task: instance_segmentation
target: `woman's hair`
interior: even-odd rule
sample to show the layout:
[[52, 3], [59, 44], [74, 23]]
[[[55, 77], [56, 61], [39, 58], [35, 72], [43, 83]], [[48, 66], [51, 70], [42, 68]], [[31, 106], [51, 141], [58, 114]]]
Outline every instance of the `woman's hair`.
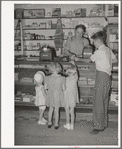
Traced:
[[51, 62], [51, 63], [48, 68], [50, 69], [48, 70], [52, 73], [55, 71], [59, 73], [61, 73], [62, 69], [61, 63], [60, 65], [58, 62]]
[[104, 43], [106, 42], [106, 33], [104, 31], [100, 31], [98, 32], [91, 36], [93, 37], [90, 37], [94, 40], [99, 39]]
[[79, 27], [80, 28], [83, 29], [84, 33], [86, 31], [86, 27], [84, 25], [80, 24], [79, 26], [78, 24], [75, 28], [76, 31]]
[[72, 74], [72, 75], [76, 73], [77, 71], [76, 66], [74, 65], [72, 65], [67, 69], [66, 73], [67, 75]]

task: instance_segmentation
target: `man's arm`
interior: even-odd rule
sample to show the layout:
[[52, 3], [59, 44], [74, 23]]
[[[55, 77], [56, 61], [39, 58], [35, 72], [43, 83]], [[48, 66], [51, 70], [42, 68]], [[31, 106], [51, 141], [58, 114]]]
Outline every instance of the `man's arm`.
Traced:
[[79, 58], [75, 58], [75, 61], [81, 61], [85, 63], [90, 63], [92, 61], [91, 58], [87, 59]]
[[73, 54], [74, 53], [72, 53], [68, 50], [69, 49], [65, 47], [64, 50], [64, 54], [65, 54], [71, 57]]

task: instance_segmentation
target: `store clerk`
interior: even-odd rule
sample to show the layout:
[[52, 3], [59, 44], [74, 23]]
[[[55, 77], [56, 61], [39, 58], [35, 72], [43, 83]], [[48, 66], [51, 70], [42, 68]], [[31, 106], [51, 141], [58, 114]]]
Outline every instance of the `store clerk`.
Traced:
[[84, 34], [86, 29], [84, 25], [80, 24], [82, 25], [77, 25], [75, 28], [75, 36], [71, 37], [73, 38], [68, 39], [64, 48], [64, 54], [69, 56], [70, 58], [73, 57], [71, 58], [76, 57], [82, 57], [82, 53], [85, 46], [89, 45], [89, 40], [83, 37]]
[[111, 49], [106, 46], [105, 45], [106, 34], [102, 31], [98, 31], [100, 32], [95, 33], [92, 37], [94, 44], [97, 50], [94, 53], [89, 59], [75, 58], [75, 61], [79, 61], [77, 60], [80, 59], [80, 61], [88, 63], [91, 61], [95, 62], [97, 73], [96, 72], [95, 89], [95, 98], [93, 101], [93, 117], [94, 129], [89, 133], [92, 134], [96, 134], [104, 130], [107, 126], [107, 111], [108, 105], [109, 93], [111, 85], [111, 77], [112, 63], [116, 63], [117, 62], [117, 58], [116, 57], [113, 53]]

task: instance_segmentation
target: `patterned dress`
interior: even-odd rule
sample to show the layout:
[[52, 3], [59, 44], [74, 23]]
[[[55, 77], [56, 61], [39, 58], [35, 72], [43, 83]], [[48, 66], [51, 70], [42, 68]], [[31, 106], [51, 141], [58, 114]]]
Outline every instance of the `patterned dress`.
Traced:
[[44, 86], [42, 85], [38, 86], [37, 88], [37, 86], [35, 87], [36, 93], [36, 97], [34, 103], [36, 106], [44, 106], [45, 104], [46, 98], [45, 97]]
[[58, 75], [60, 76], [54, 76], [50, 75], [52, 76], [46, 76], [45, 79], [45, 86], [48, 91], [47, 90], [46, 99], [46, 105], [50, 107], [64, 107], [64, 98], [63, 85], [65, 88], [65, 77]]
[[76, 106], [76, 102], [79, 100], [78, 97], [78, 90], [77, 83], [78, 77], [76, 74], [75, 76], [69, 77], [66, 78], [66, 89], [64, 93], [65, 93], [65, 106], [68, 107], [75, 107]]

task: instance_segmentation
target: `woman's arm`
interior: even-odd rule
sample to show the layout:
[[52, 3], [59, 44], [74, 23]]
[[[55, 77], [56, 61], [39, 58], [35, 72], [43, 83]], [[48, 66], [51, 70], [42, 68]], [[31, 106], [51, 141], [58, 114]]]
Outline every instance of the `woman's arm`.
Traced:
[[66, 47], [64, 47], [64, 54], [68, 55], [69, 57], [74, 56], [75, 56], [75, 54], [69, 51], [70, 50]]

